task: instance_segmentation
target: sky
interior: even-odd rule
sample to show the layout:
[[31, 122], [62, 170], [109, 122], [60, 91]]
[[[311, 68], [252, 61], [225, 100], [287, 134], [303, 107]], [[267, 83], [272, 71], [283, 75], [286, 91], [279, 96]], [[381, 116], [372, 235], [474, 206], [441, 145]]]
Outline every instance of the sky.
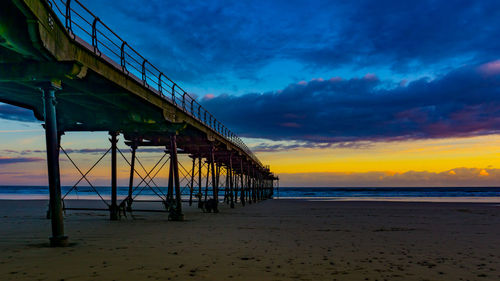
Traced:
[[[126, 0], [122, 1], [82, 0], [85, 5], [132, 46], [195, 97], [229, 128], [239, 134], [265, 164], [280, 177], [281, 186], [498, 186], [500, 178], [500, 24], [500, 1], [367, 1], [146, 1]], [[43, 128], [31, 112], [0, 103], [0, 184], [46, 184]], [[67, 133], [61, 143], [81, 165], [89, 167], [108, 146], [106, 133]], [[71, 184], [79, 178], [68, 160], [62, 160], [63, 184]], [[91, 174], [96, 183], [109, 184], [107, 167], [104, 163]], [[144, 161], [151, 166], [161, 155], [154, 151], [144, 151]], [[121, 183], [126, 183], [126, 163], [121, 163]]]

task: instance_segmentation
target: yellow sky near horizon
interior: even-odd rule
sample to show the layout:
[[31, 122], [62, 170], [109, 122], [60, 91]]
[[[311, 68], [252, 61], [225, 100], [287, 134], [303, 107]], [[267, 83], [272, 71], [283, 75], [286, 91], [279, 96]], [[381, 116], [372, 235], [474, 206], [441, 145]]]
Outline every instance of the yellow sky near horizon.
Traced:
[[276, 173], [346, 172], [366, 172], [377, 171], [396, 172], [417, 171], [440, 172], [460, 167], [487, 168], [500, 168], [500, 135], [485, 135], [487, 136], [425, 140], [414, 140], [373, 143], [367, 147], [357, 148], [304, 148], [286, 151], [272, 152], [261, 152], [257, 154], [262, 162], [271, 165], [271, 170]]
[[[271, 171], [278, 175], [282, 174], [281, 180], [289, 178], [288, 182], [300, 185], [317, 182], [323, 185], [340, 180], [341, 185], [352, 184], [354, 186], [360, 184], [360, 177], [367, 176], [364, 183], [376, 180], [380, 175], [368, 174], [372, 172], [381, 172], [385, 175], [403, 174], [409, 171], [419, 171], [437, 174], [461, 167], [479, 169], [471, 173], [439, 178], [441, 185], [446, 185], [446, 181], [456, 184], [458, 179], [470, 178], [470, 183], [496, 185], [496, 177], [500, 175], [480, 177], [481, 169], [500, 169], [500, 135], [486, 135], [483, 136], [425, 140], [414, 140], [372, 143], [366, 146], [337, 148], [302, 148], [272, 152], [257, 152], [256, 154], [264, 164], [271, 166]], [[25, 154], [5, 153], [1, 157], [35, 157], [41, 160], [34, 162], [5, 164], [0, 166], [0, 184], [46, 184], [46, 165], [43, 152]], [[0, 145], [2, 151], [12, 150], [21, 151], [27, 149], [43, 151], [45, 147], [43, 130], [33, 131], [29, 128], [25, 133], [6, 133], [1, 136], [8, 136]], [[107, 133], [69, 133], [63, 136], [63, 145], [66, 149], [99, 148], [107, 148], [109, 145]], [[109, 185], [109, 156], [89, 175], [94, 184]], [[73, 184], [79, 177], [78, 173], [61, 154], [61, 168], [63, 185]], [[82, 170], [87, 170], [100, 155], [75, 153], [71, 154]], [[128, 178], [128, 166], [119, 156], [119, 184], [126, 185]], [[157, 153], [142, 153], [137, 154], [149, 169], [161, 155]], [[416, 185], [427, 175], [423, 174], [405, 178], [404, 182], [399, 181], [393, 184]], [[166, 184], [168, 168], [159, 174], [161, 184]], [[128, 149], [122, 142], [124, 138], [120, 137], [119, 146], [129, 158]], [[320, 180], [319, 173], [332, 173], [325, 176]], [[257, 139], [249, 139], [249, 143], [261, 141]], [[184, 160], [184, 165], [189, 169], [191, 165]], [[344, 178], [343, 175], [352, 175]], [[312, 175], [302, 176], [308, 173]], [[383, 184], [387, 184], [385, 178]]]

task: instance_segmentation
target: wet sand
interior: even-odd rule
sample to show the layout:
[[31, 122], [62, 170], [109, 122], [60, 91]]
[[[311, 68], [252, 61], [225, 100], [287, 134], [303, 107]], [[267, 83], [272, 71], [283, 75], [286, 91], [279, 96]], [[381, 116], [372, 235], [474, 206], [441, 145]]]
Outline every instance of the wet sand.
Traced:
[[[84, 212], [68, 211], [65, 218], [66, 231], [73, 245], [66, 248], [47, 248], [50, 224], [45, 218], [46, 201], [1, 200], [0, 205], [0, 280], [381, 280], [500, 280], [500, 204], [372, 202], [316, 202], [285, 200], [271, 200], [231, 210], [224, 205], [219, 214], [202, 214], [194, 207], [185, 207], [186, 222], [168, 222], [165, 213], [136, 213], [135, 218], [124, 218], [120, 221], [109, 221], [107, 212]], [[99, 203], [87, 201], [86, 206]]]

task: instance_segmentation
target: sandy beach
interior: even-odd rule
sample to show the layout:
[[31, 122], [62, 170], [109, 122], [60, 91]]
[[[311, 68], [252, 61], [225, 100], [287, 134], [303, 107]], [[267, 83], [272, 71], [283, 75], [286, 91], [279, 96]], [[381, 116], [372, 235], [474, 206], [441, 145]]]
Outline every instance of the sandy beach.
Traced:
[[[66, 212], [65, 227], [73, 246], [65, 248], [47, 248], [50, 231], [49, 221], [44, 218], [46, 201], [27, 201], [1, 200], [0, 208], [0, 280], [381, 280], [500, 280], [500, 204], [372, 202], [314, 202], [290, 200], [270, 200], [242, 208], [230, 209], [224, 205], [219, 214], [202, 214], [194, 207], [185, 207], [186, 222], [168, 222], [165, 213], [136, 213], [134, 218], [129, 217], [115, 222], [109, 221], [107, 212]], [[87, 206], [98, 202], [86, 201]]]

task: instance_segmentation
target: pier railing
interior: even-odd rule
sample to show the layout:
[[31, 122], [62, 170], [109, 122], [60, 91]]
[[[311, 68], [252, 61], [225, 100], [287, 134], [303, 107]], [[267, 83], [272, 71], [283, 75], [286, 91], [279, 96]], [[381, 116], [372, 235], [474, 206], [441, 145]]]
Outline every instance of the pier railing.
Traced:
[[262, 167], [261, 162], [238, 136], [226, 127], [181, 87], [143, 56], [112, 30], [78, 0], [47, 0], [49, 5], [59, 18], [74, 40], [105, 60], [119, 70], [146, 87], [157, 95], [170, 102], [179, 109], [201, 122], [244, 151], [256, 162]]

